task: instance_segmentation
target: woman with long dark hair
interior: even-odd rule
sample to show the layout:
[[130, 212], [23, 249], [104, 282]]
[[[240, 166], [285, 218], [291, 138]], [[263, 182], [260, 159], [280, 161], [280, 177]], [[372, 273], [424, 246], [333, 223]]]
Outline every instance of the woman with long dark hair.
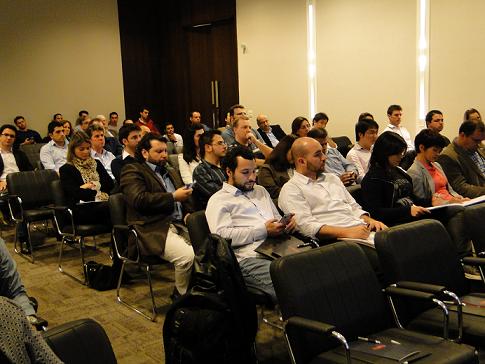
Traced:
[[183, 136], [183, 153], [178, 155], [179, 169], [182, 179], [185, 184], [189, 184], [193, 182], [192, 174], [195, 169], [200, 163], [201, 161], [199, 150], [199, 141], [200, 135], [204, 133], [204, 129], [201, 123], [195, 123], [188, 127]]
[[303, 137], [307, 136], [308, 133], [311, 128], [309, 121], [304, 117], [300, 116], [294, 119], [291, 125], [292, 130], [292, 134], [298, 137]]
[[276, 205], [282, 186], [290, 179], [293, 174], [294, 165], [292, 159], [291, 152], [291, 148], [294, 142], [298, 138], [292, 134], [284, 136], [268, 157], [263, 165], [259, 169], [257, 180], [258, 184], [266, 188]]

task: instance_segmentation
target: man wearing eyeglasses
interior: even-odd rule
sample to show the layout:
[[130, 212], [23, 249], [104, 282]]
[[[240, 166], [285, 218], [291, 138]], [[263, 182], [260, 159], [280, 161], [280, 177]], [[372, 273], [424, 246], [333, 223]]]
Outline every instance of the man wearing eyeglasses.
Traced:
[[227, 146], [223, 139], [219, 130], [211, 130], [201, 135], [199, 142], [200, 155], [202, 159], [201, 163], [196, 167], [193, 173], [194, 189], [193, 197], [200, 209], [205, 209], [208, 201], [211, 196], [222, 188], [223, 183], [227, 178], [221, 166], [220, 161], [226, 154], [227, 150]]
[[437, 161], [439, 162], [442, 167], [451, 186], [456, 192], [465, 197], [474, 198], [485, 194], [485, 154], [479, 147], [482, 141], [485, 140], [485, 124], [481, 121], [477, 121], [467, 120], [462, 123], [459, 129], [459, 134], [457, 138], [443, 150]]
[[6, 179], [8, 174], [21, 171], [33, 170], [33, 168], [25, 154], [20, 150], [13, 150], [13, 146], [15, 141], [17, 130], [15, 126], [7, 124], [0, 127], [0, 192], [6, 191], [7, 185]]

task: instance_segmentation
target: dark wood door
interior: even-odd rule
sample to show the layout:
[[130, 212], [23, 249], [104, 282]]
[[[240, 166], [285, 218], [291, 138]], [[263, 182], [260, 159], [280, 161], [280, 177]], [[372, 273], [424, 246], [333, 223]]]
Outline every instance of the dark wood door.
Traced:
[[225, 125], [225, 115], [229, 107], [238, 102], [238, 90], [237, 59], [235, 18], [232, 18], [185, 28], [188, 66], [188, 87], [189, 109], [200, 110], [204, 123], [215, 128]]

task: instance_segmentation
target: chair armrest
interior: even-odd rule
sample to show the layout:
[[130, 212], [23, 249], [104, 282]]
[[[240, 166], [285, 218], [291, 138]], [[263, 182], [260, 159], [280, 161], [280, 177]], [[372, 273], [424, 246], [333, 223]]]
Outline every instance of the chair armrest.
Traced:
[[437, 285], [419, 282], [411, 281], [401, 281], [395, 284], [399, 288], [409, 289], [411, 290], [424, 292], [431, 293], [437, 295], [443, 293], [446, 289], [446, 287]]
[[426, 292], [418, 291], [412, 289], [406, 288], [402, 288], [391, 285], [385, 289], [385, 293], [389, 295], [401, 296], [406, 297], [414, 298], [418, 299], [431, 301], [435, 298], [435, 294]]
[[346, 357], [347, 363], [351, 364], [350, 348], [348, 343], [346, 339], [343, 335], [336, 331], [335, 326], [331, 325], [321, 322], [309, 319], [304, 318], [299, 316], [293, 316], [288, 319], [285, 323], [285, 327], [284, 328], [292, 359], [292, 363], [296, 363], [291, 342], [287, 334], [287, 330], [292, 327], [301, 328], [307, 331], [326, 336], [330, 336], [336, 338], [340, 342], [344, 349]]
[[485, 258], [477, 257], [465, 257], [461, 259], [462, 263], [475, 266], [485, 266]]
[[133, 261], [137, 264], [140, 260], [140, 251], [138, 235], [137, 234], [133, 227], [129, 225], [118, 225], [118, 224], [113, 226], [112, 230], [112, 234], [116, 253], [119, 259], [127, 259], [134, 260], [127, 257], [129, 256], [127, 256], [123, 255], [118, 246], [120, 243], [118, 239], [120, 237], [115, 233], [118, 231], [122, 231], [126, 233], [127, 235], [132, 234], [135, 238], [135, 243], [137, 255], [137, 259]]
[[12, 194], [7, 196], [7, 201], [9, 209], [10, 214], [12, 219], [13, 220], [17, 222], [23, 220], [23, 212], [22, 199], [17, 195]]

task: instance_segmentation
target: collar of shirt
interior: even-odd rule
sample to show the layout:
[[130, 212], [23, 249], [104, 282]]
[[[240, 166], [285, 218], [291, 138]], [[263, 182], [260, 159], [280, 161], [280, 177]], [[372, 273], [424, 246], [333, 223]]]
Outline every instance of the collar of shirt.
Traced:
[[326, 178], [324, 173], [322, 173], [318, 176], [317, 180], [314, 180], [300, 173], [295, 170], [292, 178], [293, 178], [298, 181], [298, 179], [301, 183], [306, 184], [315, 183], [319, 183], [325, 181], [325, 177]]
[[239, 189], [236, 187], [226, 182], [223, 182], [223, 185], [222, 190], [223, 190], [228, 193], [235, 196], [246, 195], [250, 194], [253, 191], [246, 191], [244, 192]]
[[103, 148], [101, 153], [96, 152], [94, 149], [91, 149], [91, 156], [94, 157], [102, 157], [106, 155], [107, 153], [108, 152], [104, 149]]
[[67, 139], [66, 138], [63, 146], [59, 146], [54, 140], [52, 140], [47, 144], [49, 144], [54, 147], [56, 147], [62, 149], [67, 149], [68, 143]]
[[123, 160], [129, 156], [131, 155], [123, 149], [122, 156], [122, 160]]
[[0, 149], [0, 154], [5, 154], [3, 155], [9, 154], [13, 154], [13, 151], [12, 150], [8, 151], [6, 151], [2, 149]]

